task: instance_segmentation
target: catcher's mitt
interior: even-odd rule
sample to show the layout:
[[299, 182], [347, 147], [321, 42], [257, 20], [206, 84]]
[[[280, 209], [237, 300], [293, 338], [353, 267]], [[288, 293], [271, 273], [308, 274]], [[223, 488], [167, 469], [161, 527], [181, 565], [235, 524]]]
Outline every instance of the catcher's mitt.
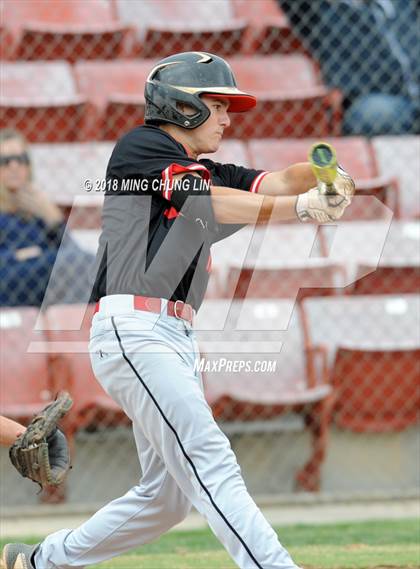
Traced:
[[23, 434], [19, 436], [9, 450], [9, 455], [12, 463], [22, 476], [31, 479], [42, 487], [49, 486], [58, 486], [63, 480], [70, 467], [70, 458], [67, 440], [63, 432], [57, 428], [57, 423], [71, 408], [73, 402], [68, 392], [62, 392], [56, 399], [37, 415], [33, 419]]

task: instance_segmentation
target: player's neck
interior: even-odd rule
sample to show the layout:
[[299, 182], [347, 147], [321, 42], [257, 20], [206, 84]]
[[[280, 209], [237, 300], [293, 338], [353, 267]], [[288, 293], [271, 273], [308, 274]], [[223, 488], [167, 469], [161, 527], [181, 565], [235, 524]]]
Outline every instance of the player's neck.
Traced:
[[159, 125], [161, 129], [168, 133], [171, 136], [179, 143], [184, 147], [185, 151], [190, 158], [197, 160], [198, 156], [198, 152], [195, 151], [187, 141], [187, 137], [183, 135], [182, 129], [181, 129], [174, 125], [168, 123], [166, 124]]

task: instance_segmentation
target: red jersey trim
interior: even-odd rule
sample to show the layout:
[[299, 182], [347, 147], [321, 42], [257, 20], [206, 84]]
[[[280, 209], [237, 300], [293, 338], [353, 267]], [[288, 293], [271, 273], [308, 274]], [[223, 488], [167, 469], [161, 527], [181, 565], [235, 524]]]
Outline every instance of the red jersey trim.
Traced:
[[164, 171], [163, 169], [161, 176], [164, 183], [163, 196], [166, 200], [170, 201], [172, 193], [173, 185], [173, 175], [186, 172], [198, 171], [202, 172], [202, 177], [206, 180], [210, 180], [211, 176], [209, 170], [204, 166], [200, 164], [192, 164], [188, 166], [183, 166], [175, 163], [171, 163]]
[[252, 193], [258, 193], [259, 185], [260, 187], [261, 182], [266, 175], [270, 173], [267, 171], [263, 171], [265, 172], [262, 172], [254, 179], [252, 183], [249, 191]]
[[171, 206], [171, 207], [166, 209], [163, 214], [164, 216], [170, 220], [174, 218], [176, 218], [180, 215], [178, 211], [177, 211], [175, 207]]

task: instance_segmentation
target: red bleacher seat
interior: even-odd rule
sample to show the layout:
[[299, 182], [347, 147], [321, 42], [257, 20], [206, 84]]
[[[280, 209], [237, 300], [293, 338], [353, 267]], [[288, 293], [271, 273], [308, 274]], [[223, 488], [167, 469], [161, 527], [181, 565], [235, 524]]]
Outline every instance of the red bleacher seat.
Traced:
[[101, 233], [101, 229], [74, 229], [71, 234], [73, 239], [74, 239], [80, 248], [95, 255], [96, 255], [98, 249], [99, 243], [99, 238]]
[[277, 267], [290, 268], [292, 262], [295, 268], [305, 266], [310, 258], [316, 258], [325, 256], [325, 244], [318, 227], [314, 224], [300, 224], [292, 223], [276, 224], [272, 223], [266, 226], [247, 226], [222, 241], [213, 244], [211, 251], [212, 255], [212, 268], [207, 296], [216, 297], [225, 297], [228, 293], [233, 294], [233, 283], [228, 287], [228, 280], [229, 270], [233, 261], [237, 267], [244, 265], [254, 267], [257, 263], [268, 264], [275, 262]]
[[80, 195], [73, 197], [62, 195], [55, 200], [64, 217], [68, 228], [72, 230], [92, 231], [94, 232], [99, 230], [102, 222], [103, 194], [101, 193], [98, 195]]
[[[41, 189], [64, 211], [72, 228], [95, 229], [100, 228], [104, 186], [106, 169], [114, 144], [104, 142], [88, 142], [86, 143], [41, 144], [33, 144], [30, 149], [36, 178], [36, 184]], [[85, 185], [86, 180], [91, 181], [94, 187], [90, 192]], [[55, 176], [50, 176], [53, 171]]]
[[227, 279], [227, 296], [237, 298], [295, 298], [299, 300], [308, 296], [319, 296], [335, 294], [344, 286], [344, 271], [342, 266], [332, 263], [326, 259], [310, 259], [300, 263], [296, 262], [289, 266], [275, 259], [265, 265], [263, 260], [258, 259], [256, 263], [246, 263], [230, 267]]
[[143, 57], [164, 57], [178, 52], [189, 51], [203, 51], [217, 54], [222, 56], [231, 55], [240, 51], [246, 26], [243, 20], [234, 19], [230, 0], [214, 0], [210, 2], [194, 2], [194, 4], [180, 0], [143, 0], [137, 3], [130, 0], [116, 0], [116, 9], [120, 20], [128, 24], [137, 23], [139, 35], [141, 53]]
[[331, 381], [336, 393], [336, 400], [333, 418], [338, 427], [356, 432], [388, 432], [399, 431], [418, 423], [420, 419], [420, 404], [419, 373], [420, 349], [394, 350], [366, 350], [338, 348], [331, 376]]
[[[66, 379], [61, 373], [54, 375], [54, 370], [62, 369], [61, 365], [62, 361], [59, 355], [50, 353], [47, 336], [44, 331], [44, 317], [37, 307], [18, 307], [14, 308], [1, 308], [0, 316], [0, 413], [25, 425], [49, 403], [53, 400], [62, 389], [68, 390]], [[52, 503], [62, 502], [65, 497], [65, 485], [55, 488], [47, 488], [39, 496], [40, 501]], [[69, 421], [72, 416], [71, 411], [61, 423], [61, 428], [65, 429], [71, 452], [73, 448], [73, 435]]]
[[85, 116], [87, 110], [85, 98], [77, 94], [70, 66], [65, 62], [16, 62], [2, 62], [2, 84], [0, 128], [15, 128], [23, 132], [30, 142], [58, 142], [80, 140], [84, 138]]
[[[333, 145], [336, 150], [339, 163], [355, 178], [358, 195], [362, 196], [373, 195], [388, 206], [398, 217], [399, 213], [399, 195], [397, 186], [394, 178], [379, 176], [373, 149], [368, 139], [361, 137], [326, 137], [325, 140]], [[261, 140], [250, 140], [249, 147], [252, 166], [268, 170], [281, 170], [294, 163], [308, 160], [309, 149], [316, 139], [297, 139], [280, 140], [273, 139]], [[373, 200], [365, 199], [359, 202], [355, 200], [351, 207], [345, 213], [342, 220], [358, 219], [362, 218], [367, 219], [376, 218], [384, 216], [383, 208]]]
[[[213, 288], [209, 290], [208, 296], [217, 297], [233, 296], [242, 266], [245, 270], [243, 275], [244, 283], [249, 283], [250, 273], [254, 267], [258, 267], [260, 277], [256, 277], [265, 291], [266, 286], [264, 282], [264, 270], [272, 268], [276, 271], [283, 270], [289, 276], [293, 276], [292, 287], [285, 296], [289, 297], [297, 292], [296, 285], [296, 275], [293, 269], [299, 271], [310, 263], [317, 263], [316, 259], [325, 256], [326, 247], [322, 235], [315, 224], [304, 224], [287, 223], [283, 224], [270, 224], [266, 226], [247, 226], [226, 239], [216, 243], [212, 247], [212, 270], [209, 283]], [[261, 296], [261, 291], [258, 286], [252, 295]], [[286, 289], [283, 284], [283, 294]], [[326, 277], [325, 282], [330, 278]]]
[[405, 221], [394, 219], [393, 220], [361, 221], [339, 222], [338, 227], [339, 235], [339, 245], [332, 251], [331, 236], [331, 229], [335, 232], [335, 227], [323, 226], [321, 229], [326, 247], [330, 251], [331, 260], [345, 262], [349, 278], [346, 292], [356, 294], [393, 294], [417, 292], [420, 290], [420, 221]]
[[356, 280], [353, 286], [348, 290], [353, 294], [360, 294], [364, 295], [369, 294], [393, 294], [416, 293], [420, 293], [420, 264], [405, 265], [401, 263], [388, 266], [382, 263], [380, 266], [363, 265], [359, 265], [356, 270]]
[[302, 304], [308, 328], [308, 336], [311, 343], [322, 343], [328, 351], [332, 381], [336, 391], [335, 420], [337, 426], [359, 432], [382, 432], [402, 429], [416, 422], [420, 406], [418, 385], [419, 373], [418, 365], [420, 349], [418, 326], [420, 315], [420, 295], [406, 295], [396, 296], [366, 296], [307, 299]]
[[61, 354], [59, 365], [55, 368], [54, 373], [66, 377], [70, 392], [74, 400], [71, 416], [71, 427], [72, 431], [91, 425], [106, 426], [128, 421], [125, 415], [117, 404], [106, 394], [93, 374], [88, 351], [89, 333], [93, 312], [93, 305], [56, 305], [48, 308], [46, 315], [46, 329], [45, 333], [55, 352]]
[[[225, 135], [230, 138], [239, 138], [277, 136], [325, 136], [332, 131], [330, 124], [339, 125], [340, 121], [336, 116], [340, 111], [338, 106], [332, 102], [332, 93], [319, 83], [318, 73], [312, 62], [303, 55], [246, 57], [234, 57], [229, 60], [241, 89], [255, 94], [259, 100], [256, 108], [249, 112], [233, 114], [231, 127], [226, 130]], [[144, 118], [144, 82], [157, 60], [123, 60], [116, 62], [78, 62], [75, 67], [75, 74], [79, 92], [93, 102], [101, 117], [99, 127], [99, 137], [107, 139], [115, 139], [128, 130], [142, 123]], [[336, 118], [331, 121], [333, 114]]]
[[[282, 169], [296, 162], [307, 161], [310, 148], [317, 139], [300, 139], [278, 140], [274, 139], [260, 140], [251, 140], [249, 143], [253, 166], [269, 170], [274, 169]], [[331, 143], [335, 148], [339, 162], [357, 179], [369, 179], [378, 175], [372, 148], [368, 140], [362, 137], [327, 137], [326, 141]]]
[[385, 136], [373, 138], [372, 142], [377, 160], [379, 172], [383, 176], [396, 178], [399, 186], [401, 210], [401, 215], [406, 218], [415, 218], [420, 219], [420, 189], [419, 185], [420, 173], [420, 136], [403, 136]]
[[39, 60], [66, 59], [73, 62], [79, 59], [105, 59], [118, 57], [123, 51], [123, 45], [130, 29], [114, 19], [110, 3], [105, 0], [92, 0], [88, 2], [69, 0], [63, 0], [52, 2], [48, 0], [20, 0], [16, 2], [10, 1], [3, 3], [3, 23], [13, 32], [16, 54], [18, 58], [28, 60]]
[[[255, 371], [251, 373], [237, 369], [235, 373], [224, 364], [215, 371], [203, 371], [206, 397], [219, 421], [249, 424], [275, 418], [287, 410], [302, 414], [312, 437], [312, 449], [310, 457], [305, 465], [296, 475], [297, 482], [306, 490], [318, 490], [320, 482], [320, 469], [325, 452], [331, 388], [325, 381], [325, 362], [322, 350], [314, 347], [304, 348], [304, 335], [298, 313], [292, 300], [260, 300], [242, 302], [216, 301], [205, 301], [197, 315], [196, 328], [198, 341], [205, 364], [218, 366], [223, 360], [233, 365], [245, 361], [252, 366], [259, 360], [276, 366], [271, 373]], [[229, 318], [225, 327], [225, 318], [229, 312]]]
[[248, 23], [249, 27], [244, 39], [244, 51], [248, 53], [258, 53], [262, 54], [279, 53], [296, 53], [296, 51], [302, 51], [301, 43], [292, 30], [288, 20], [276, 0], [231, 0], [235, 16], [244, 20]]
[[[388, 263], [400, 261], [420, 265], [420, 221], [406, 221], [393, 219], [388, 231], [386, 240], [382, 252], [381, 261]], [[378, 225], [380, 229], [380, 222], [368, 222], [359, 226], [359, 230], [364, 232], [366, 237], [372, 239], [372, 233], [377, 230]]]
[[402, 295], [388, 295], [342, 296], [315, 298], [308, 298], [303, 301], [303, 308], [307, 318], [310, 336], [312, 344], [323, 344], [328, 347], [330, 363], [333, 363], [337, 346], [361, 349], [390, 349], [401, 350], [419, 347], [418, 324], [420, 313], [420, 296], [415, 294], [404, 294]]
[[[31, 144], [30, 151], [31, 157], [36, 177], [36, 183], [51, 199], [61, 203], [71, 203], [71, 199], [76, 196], [90, 194], [94, 195], [103, 193], [100, 187], [101, 181], [105, 179], [106, 168], [115, 144], [106, 142], [85, 142], [81, 143]], [[84, 186], [84, 180], [97, 181], [96, 187], [90, 192]], [[55, 176], [50, 176], [53, 171]], [[59, 186], [60, 191], [56, 192]]]
[[11, 58], [13, 54], [13, 38], [11, 33], [4, 25], [1, 21], [0, 28], [0, 57], [3, 61]]
[[233, 57], [229, 60], [240, 88], [257, 96], [257, 106], [249, 112], [232, 115], [232, 124], [225, 134], [230, 137], [245, 138], [326, 136], [330, 134], [339, 134], [341, 122], [341, 101], [337, 93], [328, 89], [322, 83], [316, 66], [308, 57], [299, 54], [293, 55], [244, 56]]
[[[39, 315], [39, 309], [32, 307], [1, 308], [0, 313], [0, 353], [1, 369], [0, 378], [1, 384], [0, 413], [13, 419], [25, 422], [29, 420], [56, 396], [49, 370], [49, 363], [48, 354], [43, 343], [45, 339], [43, 331], [33, 331]], [[28, 352], [28, 348], [31, 342], [36, 342], [39, 353]]]
[[121, 60], [113, 62], [80, 62], [75, 65], [74, 71], [79, 92], [89, 99], [95, 106], [98, 116], [98, 125], [93, 126], [93, 132], [99, 133], [99, 139], [114, 140], [133, 128], [144, 122], [144, 86], [147, 77], [156, 62], [155, 60]]

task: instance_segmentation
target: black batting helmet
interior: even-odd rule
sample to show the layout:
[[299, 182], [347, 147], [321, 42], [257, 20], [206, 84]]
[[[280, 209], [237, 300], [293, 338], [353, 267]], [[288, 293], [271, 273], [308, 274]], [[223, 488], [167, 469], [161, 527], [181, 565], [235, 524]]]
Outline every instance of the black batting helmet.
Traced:
[[[201, 100], [199, 95], [220, 96], [229, 100], [229, 112], [244, 112], [256, 106], [256, 98], [239, 90], [232, 71], [229, 65], [224, 59], [212, 54], [201, 52], [184, 52], [167, 57], [160, 61], [151, 71], [146, 81], [145, 90], [146, 107], [145, 112], [145, 124], [172, 123], [187, 129], [197, 128], [207, 120], [210, 114], [208, 107]], [[197, 110], [195, 114], [189, 115], [182, 113], [177, 107], [177, 103], [187, 104]]]

